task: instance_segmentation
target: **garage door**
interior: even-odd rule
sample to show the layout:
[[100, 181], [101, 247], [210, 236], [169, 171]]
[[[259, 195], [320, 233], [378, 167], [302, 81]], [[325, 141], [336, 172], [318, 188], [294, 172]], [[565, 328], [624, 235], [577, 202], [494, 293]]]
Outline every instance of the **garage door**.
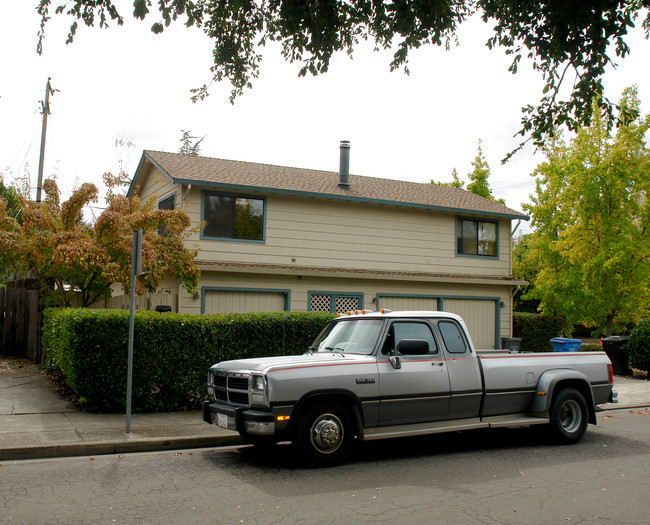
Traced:
[[205, 295], [204, 314], [229, 313], [264, 312], [281, 311], [285, 310], [286, 300], [286, 292], [268, 291], [254, 291], [208, 290]]
[[391, 296], [380, 296], [379, 301], [379, 308], [389, 309], [395, 311], [438, 311], [438, 298], [434, 297], [413, 297]]
[[450, 312], [460, 315], [464, 320], [467, 326], [475, 347], [478, 349], [491, 349], [496, 348], [496, 309], [494, 300], [460, 299], [444, 298], [444, 311]]

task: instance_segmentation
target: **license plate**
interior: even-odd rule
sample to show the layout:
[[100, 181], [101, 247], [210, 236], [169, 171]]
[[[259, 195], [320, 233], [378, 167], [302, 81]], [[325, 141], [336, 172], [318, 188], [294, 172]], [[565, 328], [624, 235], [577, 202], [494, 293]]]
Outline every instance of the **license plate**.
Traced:
[[217, 424], [219, 427], [227, 429], [228, 427], [228, 415], [226, 414], [221, 413], [217, 413]]

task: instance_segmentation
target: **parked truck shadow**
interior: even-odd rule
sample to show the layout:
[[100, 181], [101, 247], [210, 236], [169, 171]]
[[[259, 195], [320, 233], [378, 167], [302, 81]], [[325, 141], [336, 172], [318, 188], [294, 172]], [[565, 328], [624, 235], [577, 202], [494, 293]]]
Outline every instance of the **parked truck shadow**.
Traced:
[[329, 468], [316, 468], [305, 463], [292, 445], [283, 443], [266, 450], [259, 450], [249, 446], [235, 448], [225, 453], [213, 454], [208, 459], [218, 468], [228, 471], [263, 491], [280, 496], [294, 495], [298, 496], [340, 491], [341, 489], [360, 490], [373, 486], [413, 485], [418, 487], [461, 486], [480, 480], [503, 479], [524, 480], [526, 474], [537, 468], [559, 467], [602, 458], [613, 459], [646, 452], [648, 444], [593, 426], [579, 444], [568, 446], [551, 445], [540, 426], [485, 430], [480, 430], [407, 438], [357, 443], [347, 463]]

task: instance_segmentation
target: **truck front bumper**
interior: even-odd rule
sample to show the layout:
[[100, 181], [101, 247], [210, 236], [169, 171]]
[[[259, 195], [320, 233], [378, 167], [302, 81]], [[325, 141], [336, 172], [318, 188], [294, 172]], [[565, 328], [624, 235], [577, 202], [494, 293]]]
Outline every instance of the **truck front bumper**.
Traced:
[[257, 410], [245, 407], [235, 407], [215, 401], [204, 401], [202, 406], [203, 420], [210, 424], [215, 424], [219, 427], [247, 434], [258, 435], [272, 435], [276, 433], [275, 415], [269, 411]]

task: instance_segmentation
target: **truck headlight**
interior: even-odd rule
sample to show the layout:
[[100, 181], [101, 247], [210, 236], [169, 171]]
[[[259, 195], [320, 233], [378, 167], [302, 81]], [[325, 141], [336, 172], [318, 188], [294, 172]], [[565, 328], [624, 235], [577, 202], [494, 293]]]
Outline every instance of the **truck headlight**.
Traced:
[[251, 400], [251, 405], [258, 405], [266, 406], [268, 405], [267, 394], [267, 385], [266, 378], [264, 375], [254, 374], [250, 378]]
[[209, 396], [214, 397], [214, 391], [212, 374], [213, 373], [209, 372], [207, 378], [207, 388]]
[[265, 390], [265, 383], [264, 376], [260, 375], [252, 375], [251, 380], [251, 388], [253, 392], [264, 392]]

